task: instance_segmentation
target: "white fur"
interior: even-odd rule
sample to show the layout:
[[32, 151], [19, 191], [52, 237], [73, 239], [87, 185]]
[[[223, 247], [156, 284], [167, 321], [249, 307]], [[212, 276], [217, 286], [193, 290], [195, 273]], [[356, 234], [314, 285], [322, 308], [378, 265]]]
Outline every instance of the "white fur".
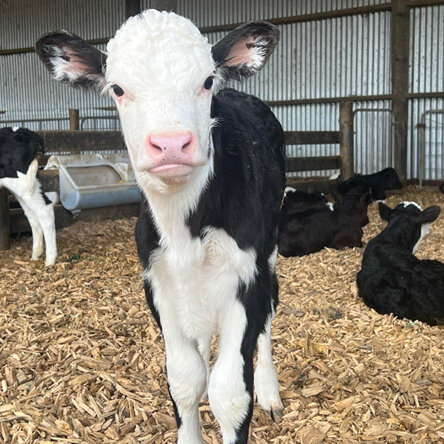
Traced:
[[421, 242], [424, 238], [426, 236], [430, 233], [430, 227], [428, 223], [424, 223], [426, 224], [422, 224], [421, 228], [421, 232], [420, 237], [414, 246], [412, 252], [412, 254], [414, 254], [419, 246]]
[[150, 134], [190, 131], [196, 138], [198, 148], [193, 160], [198, 167], [190, 174], [189, 181], [194, 181], [211, 159], [210, 131], [215, 122], [210, 119], [211, 92], [202, 88], [207, 77], [215, 74], [215, 64], [211, 54], [211, 46], [191, 21], [177, 15], [149, 9], [140, 15], [129, 19], [117, 32], [107, 45], [108, 53], [106, 73], [106, 81], [108, 85], [118, 84], [125, 92], [125, 97], [120, 100], [111, 92], [119, 111], [125, 139], [138, 181], [144, 191], [149, 187], [164, 188], [161, 180], [147, 170], [155, 165], [145, 149], [145, 141]]
[[417, 203], [412, 201], [413, 202], [408, 201], [404, 201], [400, 203], [405, 207], [403, 208], [405, 208], [409, 206], [409, 205], [413, 205], [417, 207], [420, 210], [422, 210], [421, 206]]
[[324, 204], [331, 210], [329, 211], [332, 211], [333, 213], [334, 209], [334, 204], [330, 202], [328, 202]]
[[284, 191], [284, 195], [285, 197], [287, 193], [290, 192], [295, 192], [296, 190], [295, 188], [287, 186]]
[[[179, 443], [201, 443], [201, 438], [197, 408], [199, 399], [204, 395], [208, 378], [209, 347], [214, 333], [220, 331], [220, 354], [209, 380], [209, 398], [212, 409], [221, 426], [226, 442], [232, 442], [236, 429], [240, 425], [248, 410], [249, 398], [243, 379], [243, 359], [240, 352], [240, 348], [247, 321], [244, 306], [237, 300], [237, 289], [240, 282], [248, 286], [256, 274], [256, 256], [254, 251], [242, 251], [233, 239], [222, 229], [208, 228], [205, 232], [202, 240], [192, 238], [180, 215], [169, 219], [156, 221], [160, 231], [164, 235], [161, 241], [162, 246], [152, 254], [150, 268], [144, 271], [144, 278], [153, 286], [154, 302], [160, 317], [166, 346], [168, 381], [182, 419], [182, 425], [179, 430]], [[181, 211], [176, 207], [170, 208], [170, 212]]]
[[254, 376], [254, 383], [258, 401], [264, 410], [279, 413], [283, 411], [283, 405], [281, 399], [280, 400], [278, 377], [272, 360], [271, 339], [271, 325], [274, 315], [274, 309], [268, 318], [266, 323], [264, 332], [259, 335], [258, 342], [258, 352], [257, 365]]
[[329, 180], [335, 180], [339, 178], [341, 173], [339, 172], [332, 174], [329, 178]]
[[33, 246], [31, 259], [36, 260], [41, 256], [44, 250], [43, 237], [46, 244], [46, 257], [45, 264], [48, 266], [55, 264], [57, 253], [56, 236], [53, 204], [46, 205], [40, 191], [41, 187], [35, 176], [37, 171], [36, 166], [36, 159], [29, 167], [26, 175], [17, 172], [18, 178], [0, 178], [0, 186], [3, 186], [13, 193], [22, 207], [31, 227], [33, 238]]
[[273, 251], [268, 260], [268, 262], [271, 274], [272, 273], [274, 273], [276, 268], [278, 251], [278, 246], [276, 245]]
[[20, 128], [18, 127], [13, 127], [12, 130], [14, 132], [15, 132]]

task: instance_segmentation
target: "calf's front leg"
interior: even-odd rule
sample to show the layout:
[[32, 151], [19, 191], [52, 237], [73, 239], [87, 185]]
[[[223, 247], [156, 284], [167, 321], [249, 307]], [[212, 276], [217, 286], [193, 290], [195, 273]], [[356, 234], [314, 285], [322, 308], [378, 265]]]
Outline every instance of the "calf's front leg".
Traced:
[[[166, 357], [166, 367], [169, 393], [172, 400], [178, 429], [178, 444], [203, 444], [200, 427], [199, 412], [199, 402], [206, 388], [207, 378], [207, 369], [204, 360], [199, 352], [197, 341], [187, 338], [182, 332], [175, 299], [176, 291], [164, 274], [164, 268], [161, 263], [153, 261], [151, 270], [145, 273], [145, 291], [148, 304], [160, 327], [164, 338]], [[151, 283], [155, 282], [156, 291], [154, 296]], [[153, 273], [158, 278], [153, 278], [152, 270], [157, 270]]]
[[235, 299], [225, 312], [221, 321], [220, 333], [219, 356], [211, 373], [208, 392], [211, 409], [220, 425], [224, 444], [246, 444], [248, 440], [248, 434], [253, 408], [253, 355], [256, 342], [256, 338], [252, 328], [248, 323], [246, 311], [241, 302]]

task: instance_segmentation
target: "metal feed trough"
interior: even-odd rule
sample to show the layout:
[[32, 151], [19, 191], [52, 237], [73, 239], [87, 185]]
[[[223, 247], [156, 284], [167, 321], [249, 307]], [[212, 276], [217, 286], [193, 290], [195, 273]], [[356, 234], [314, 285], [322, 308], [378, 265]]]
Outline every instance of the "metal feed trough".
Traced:
[[130, 163], [128, 155], [122, 154], [82, 154], [80, 155], [56, 155], [49, 158], [45, 170], [52, 169], [59, 169], [59, 199], [64, 208], [73, 212], [86, 209], [141, 202], [141, 195], [136, 183], [135, 175]]

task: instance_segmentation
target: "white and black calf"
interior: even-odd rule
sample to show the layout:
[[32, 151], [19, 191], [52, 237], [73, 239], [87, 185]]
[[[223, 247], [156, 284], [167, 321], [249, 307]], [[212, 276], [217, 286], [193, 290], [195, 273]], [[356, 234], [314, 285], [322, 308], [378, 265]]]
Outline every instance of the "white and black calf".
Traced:
[[356, 193], [365, 194], [370, 188], [371, 194], [371, 200], [383, 200], [387, 198], [385, 193], [387, 190], [398, 189], [402, 189], [402, 184], [395, 169], [388, 167], [376, 173], [365, 175], [357, 175], [337, 185], [337, 191], [338, 197], [344, 196], [348, 194], [358, 194]]
[[334, 204], [330, 203], [320, 203], [312, 202], [308, 204], [298, 203], [293, 210], [290, 201], [287, 208], [283, 207], [279, 222], [279, 253], [286, 257], [307, 255], [321, 250], [326, 247], [340, 249], [347, 247], [362, 247], [363, 228], [368, 222], [367, 210], [371, 195], [367, 193], [363, 195], [347, 195], [342, 202]]
[[0, 185], [6, 188], [14, 195], [21, 206], [29, 222], [32, 232], [33, 240], [32, 255], [31, 259], [36, 260], [42, 255], [46, 244], [46, 258], [45, 262], [47, 266], [55, 264], [57, 255], [56, 236], [53, 205], [42, 192], [40, 184], [36, 176], [38, 169], [38, 161], [35, 156], [44, 151], [44, 143], [42, 138], [37, 134], [25, 128], [6, 127], [0, 129]]
[[[246, 443], [253, 406], [253, 381], [260, 404], [275, 416], [280, 416], [283, 409], [271, 353], [271, 323], [278, 299], [278, 285], [275, 273], [277, 250], [277, 220], [285, 182], [284, 138], [281, 126], [268, 107], [257, 98], [229, 89], [218, 91], [226, 80], [250, 75], [262, 68], [280, 38], [277, 28], [267, 23], [250, 23], [234, 30], [212, 47], [189, 20], [171, 13], [149, 10], [127, 21], [107, 45], [108, 54], [103, 54], [76, 36], [62, 31], [46, 35], [36, 45], [37, 52], [58, 80], [86, 87], [95, 85], [108, 91], [117, 104], [127, 145], [138, 183], [146, 198], [136, 228], [136, 238], [139, 256], [143, 265], [146, 300], [164, 336], [168, 382], [178, 425], [178, 443], [183, 444], [202, 443], [198, 409], [199, 401], [207, 392], [212, 410], [221, 427], [224, 443]], [[219, 355], [210, 373], [209, 365], [211, 339], [215, 332], [219, 333]], [[253, 374], [253, 356], [256, 345], [258, 350], [257, 368]]]
[[393, 210], [380, 202], [379, 209], [381, 218], [389, 222], [387, 227], [378, 235], [369, 242], [363, 255], [362, 266], [357, 276], [357, 283], [359, 294], [367, 305], [382, 314], [393, 314], [400, 318], [407, 318], [413, 320], [419, 320], [433, 325], [444, 323], [444, 264], [436, 260], [421, 260], [415, 257], [414, 253], [423, 237], [429, 232], [429, 224], [437, 218], [440, 212], [440, 207], [436, 206], [429, 207], [422, 211], [420, 206], [413, 202], [403, 202]]

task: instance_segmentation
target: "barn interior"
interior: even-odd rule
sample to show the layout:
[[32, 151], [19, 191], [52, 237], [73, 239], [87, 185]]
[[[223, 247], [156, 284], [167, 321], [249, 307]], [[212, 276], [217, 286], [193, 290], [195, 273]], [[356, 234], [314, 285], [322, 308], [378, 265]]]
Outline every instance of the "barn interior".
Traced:
[[[125, 187], [123, 201], [108, 200], [102, 172], [108, 167], [110, 181], [124, 182], [126, 177], [119, 168], [126, 151], [116, 107], [108, 97], [66, 87], [53, 80], [33, 50], [40, 35], [63, 28], [81, 36], [101, 50], [126, 19], [148, 8], [174, 11], [192, 20], [212, 44], [243, 22], [266, 19], [279, 27], [282, 39], [269, 62], [257, 76], [229, 85], [263, 99], [277, 116], [286, 134], [288, 184], [304, 190], [330, 193], [340, 179], [374, 173], [386, 167], [394, 167], [405, 187], [388, 193], [388, 205], [393, 206], [402, 201], [415, 201], [423, 207], [444, 204], [444, 196], [437, 188], [444, 178], [444, 0], [275, 0], [39, 0], [0, 0], [0, 127], [27, 127], [44, 137], [46, 149], [38, 175], [45, 192], [61, 192], [62, 168], [72, 179], [76, 165], [55, 163], [53, 169], [43, 170], [50, 156], [83, 156], [90, 164], [80, 165], [79, 177], [94, 188], [94, 203], [67, 208], [62, 202], [55, 206], [59, 258], [53, 267], [29, 260], [32, 242], [28, 220], [5, 188], [0, 188], [0, 443], [174, 443], [177, 439], [172, 403], [168, 395], [162, 337], [145, 303], [133, 232], [141, 205]], [[328, 249], [302, 257], [277, 259], [281, 301], [273, 327], [273, 351], [285, 407], [281, 423], [274, 423], [266, 413], [255, 407], [250, 440], [256, 443], [444, 443], [444, 335], [441, 327], [375, 313], [357, 295], [356, 280], [365, 246], [385, 226], [374, 203], [369, 208], [370, 224], [364, 228], [364, 246], [340, 250]], [[444, 216], [440, 216], [417, 252], [417, 257], [444, 261]], [[201, 403], [200, 411], [205, 443], [221, 443], [221, 436], [207, 401]], [[90, 165], [94, 175], [83, 174]]]

